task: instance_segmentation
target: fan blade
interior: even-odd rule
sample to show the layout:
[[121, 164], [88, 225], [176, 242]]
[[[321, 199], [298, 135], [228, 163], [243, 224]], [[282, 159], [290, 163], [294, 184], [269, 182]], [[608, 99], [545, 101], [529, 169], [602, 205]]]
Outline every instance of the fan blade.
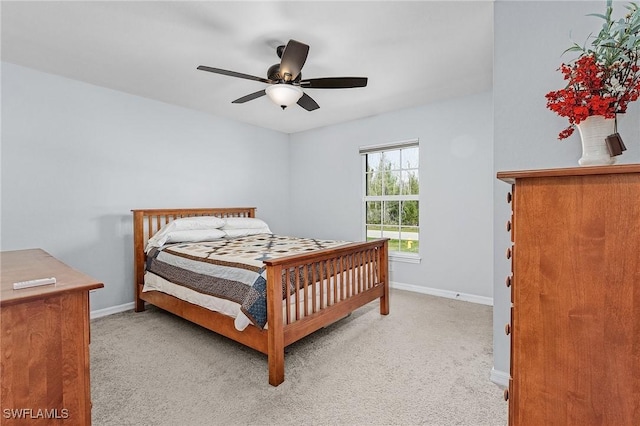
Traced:
[[304, 88], [315, 89], [340, 89], [349, 88], [366, 87], [368, 80], [366, 77], [330, 77], [326, 78], [321, 78], [309, 79], [300, 81], [300, 86]]
[[312, 111], [317, 109], [320, 108], [318, 104], [309, 96], [305, 93], [304, 93], [302, 97], [297, 101], [297, 104], [303, 108], [308, 111]]
[[259, 77], [227, 70], [200, 65], [196, 69], [224, 75], [235, 77], [251, 80], [258, 81], [271, 84], [276, 82], [270, 80]]
[[242, 97], [231, 102], [233, 103], [244, 103], [260, 97], [266, 95], [266, 93], [264, 89], [259, 91], [258, 91]]
[[285, 81], [294, 81], [299, 74], [308, 56], [309, 46], [295, 40], [290, 40], [283, 51], [280, 66], [280, 74]]

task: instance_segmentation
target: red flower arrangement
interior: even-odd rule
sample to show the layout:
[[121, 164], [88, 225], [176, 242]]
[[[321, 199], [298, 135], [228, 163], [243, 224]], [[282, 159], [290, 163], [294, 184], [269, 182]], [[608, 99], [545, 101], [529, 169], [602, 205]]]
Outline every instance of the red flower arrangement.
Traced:
[[581, 55], [574, 61], [568, 64], [563, 63], [559, 69], [568, 81], [566, 88], [545, 94], [548, 108], [563, 117], [567, 117], [570, 125], [559, 133], [559, 139], [565, 139], [574, 133], [575, 126], [590, 116], [599, 115], [609, 118], [615, 118], [616, 114], [626, 112], [628, 103], [637, 100], [640, 96], [640, 67], [638, 63], [640, 59], [640, 13], [637, 5], [631, 3], [627, 8], [629, 12], [624, 20], [616, 21], [611, 18], [612, 10], [611, 0], [607, 0], [607, 15], [594, 15], [605, 19], [605, 24], [600, 33], [593, 41], [590, 50], [575, 44], [566, 51], [580, 51]]

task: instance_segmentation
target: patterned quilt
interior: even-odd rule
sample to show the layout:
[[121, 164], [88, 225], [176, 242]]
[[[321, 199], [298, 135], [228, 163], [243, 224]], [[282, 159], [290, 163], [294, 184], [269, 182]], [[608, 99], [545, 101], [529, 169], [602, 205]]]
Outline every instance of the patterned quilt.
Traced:
[[146, 270], [174, 283], [201, 293], [232, 301], [241, 305], [242, 312], [259, 328], [263, 328], [267, 321], [266, 294], [266, 268], [262, 261], [270, 259], [348, 244], [343, 241], [322, 240], [281, 236], [270, 234], [259, 234], [249, 236], [205, 242], [172, 244], [152, 249], [147, 256]]

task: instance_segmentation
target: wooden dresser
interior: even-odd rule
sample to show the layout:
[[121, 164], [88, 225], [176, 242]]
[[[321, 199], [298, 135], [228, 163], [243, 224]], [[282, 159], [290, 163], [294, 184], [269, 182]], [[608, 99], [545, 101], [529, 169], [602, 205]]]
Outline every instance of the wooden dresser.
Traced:
[[[39, 249], [0, 252], [1, 293], [0, 298], [0, 424], [50, 424], [91, 425], [91, 410], [89, 368], [89, 290], [103, 287], [102, 283], [73, 269]], [[57, 284], [18, 290], [13, 290], [13, 282], [55, 276]]]
[[510, 425], [640, 425], [640, 164], [627, 165], [507, 172], [499, 172], [497, 177], [513, 186], [507, 198], [512, 204], [512, 217], [507, 226], [513, 245], [507, 249], [507, 257], [512, 259], [512, 274], [505, 283], [511, 287], [511, 323], [504, 326], [511, 339], [511, 376], [508, 392]]

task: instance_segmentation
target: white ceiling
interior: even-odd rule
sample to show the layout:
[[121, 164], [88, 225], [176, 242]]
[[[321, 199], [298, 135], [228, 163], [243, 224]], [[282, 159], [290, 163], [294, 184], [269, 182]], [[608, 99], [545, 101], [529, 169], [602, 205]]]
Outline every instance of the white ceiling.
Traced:
[[[379, 2], [279, 1], [246, 2], [192, 1], [93, 2], [21, 2], [1, 1], [1, 60], [89, 83], [288, 133], [297, 132], [443, 99], [489, 90], [492, 83], [493, 3], [489, 1], [450, 1]], [[304, 78], [362, 76], [370, 78], [366, 88], [332, 90], [310, 89], [305, 90], [321, 108], [310, 113], [295, 105], [283, 111], [265, 96], [243, 104], [231, 104], [232, 100], [264, 88], [266, 84], [195, 70], [200, 64], [267, 78], [266, 69], [279, 61], [274, 48], [294, 38], [311, 46], [302, 74]]]

